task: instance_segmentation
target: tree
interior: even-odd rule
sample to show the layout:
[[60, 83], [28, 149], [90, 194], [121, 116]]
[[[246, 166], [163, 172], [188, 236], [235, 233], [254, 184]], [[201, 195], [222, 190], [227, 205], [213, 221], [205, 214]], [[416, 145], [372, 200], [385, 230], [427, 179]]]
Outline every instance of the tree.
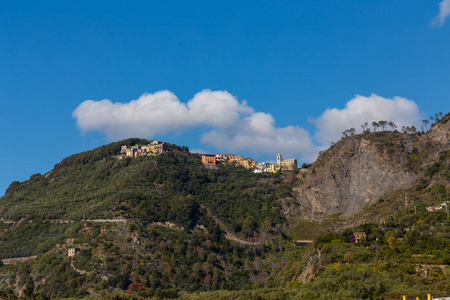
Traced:
[[386, 126], [388, 122], [384, 120], [380, 120], [378, 123], [380, 127], [381, 126], [384, 132], [385, 129], [386, 131]]
[[396, 130], [397, 126], [396, 124], [391, 121], [387, 124], [391, 127], [391, 130]]
[[346, 130], [342, 132], [342, 138], [347, 138], [348, 137], [347, 130]]
[[412, 127], [406, 126], [408, 127], [403, 126], [402, 128], [402, 132], [405, 133], [412, 134], [416, 134], [417, 132], [417, 130], [415, 126], [410, 126]]
[[361, 126], [363, 130], [363, 132], [361, 133], [366, 134], [370, 133], [370, 130], [368, 122], [366, 122], [362, 125]]
[[428, 126], [430, 122], [428, 120], [424, 119], [423, 118], [422, 122], [425, 129], [426, 130], [428, 130]]
[[374, 132], [376, 132], [379, 127], [379, 123], [374, 121], [373, 120], [372, 125], [374, 129]]
[[354, 136], [355, 130], [355, 128], [351, 128], [349, 129], [348, 129], [343, 132], [342, 131], [343, 137], [344, 138], [348, 138], [346, 137]]
[[254, 217], [248, 214], [244, 221], [242, 226], [243, 232], [246, 236], [249, 236], [255, 231], [256, 227], [256, 223]]

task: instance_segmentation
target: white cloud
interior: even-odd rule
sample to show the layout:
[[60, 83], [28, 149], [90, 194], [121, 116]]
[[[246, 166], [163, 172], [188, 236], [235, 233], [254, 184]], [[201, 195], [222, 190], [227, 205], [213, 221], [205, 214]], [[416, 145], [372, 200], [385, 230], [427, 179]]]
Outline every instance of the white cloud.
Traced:
[[444, 0], [440, 2], [439, 7], [439, 14], [434, 18], [432, 23], [435, 25], [439, 26], [443, 26], [446, 18], [450, 15], [450, 0]]
[[203, 135], [201, 141], [211, 145], [219, 149], [224, 149], [230, 152], [238, 152], [244, 150], [248, 150], [256, 154], [270, 154], [274, 155], [279, 152], [286, 157], [301, 157], [302, 161], [311, 161], [316, 158], [318, 150], [314, 145], [308, 131], [297, 126], [290, 126], [279, 128], [274, 126], [275, 122], [274, 118], [269, 114], [258, 112], [240, 121], [239, 124], [240, 129], [235, 132], [227, 132], [216, 130], [211, 131]]
[[77, 119], [77, 125], [83, 131], [99, 131], [105, 133], [111, 140], [133, 136], [150, 136], [175, 131], [184, 131], [194, 126], [205, 125], [226, 129], [233, 128], [243, 115], [251, 114], [254, 110], [246, 105], [245, 101], [241, 103], [232, 95], [225, 91], [218, 91], [204, 90], [198, 93], [186, 104], [179, 101], [175, 94], [167, 90], [157, 92], [153, 94], [145, 93], [136, 100], [132, 100], [128, 103], [114, 103], [109, 100], [103, 100], [99, 101], [87, 100], [80, 104], [73, 113], [73, 117]]
[[419, 128], [422, 120], [418, 107], [414, 101], [399, 97], [395, 97], [391, 99], [372, 94], [368, 97], [357, 95], [346, 104], [345, 108], [341, 109], [333, 108], [326, 110], [319, 118], [311, 120], [317, 128], [315, 135], [315, 140], [320, 143], [327, 145], [340, 139], [343, 131], [350, 128], [354, 128], [360, 132], [361, 130], [361, 125], [367, 122], [370, 124], [374, 121], [384, 120], [393, 122], [397, 125], [399, 129], [403, 126], [409, 126], [413, 125]]
[[166, 132], [178, 130], [187, 126], [191, 126], [188, 116], [188, 109], [185, 104], [179, 102], [178, 98], [174, 94], [169, 91], [162, 91], [152, 94], [144, 94], [136, 100], [126, 103], [114, 103], [109, 100], [103, 100], [99, 101], [87, 100], [80, 104], [73, 113], [73, 117], [77, 119], [77, 125], [83, 131], [99, 131], [105, 134], [111, 139], [116, 139], [134, 136], [150, 136]]
[[182, 103], [171, 91], [162, 91], [152, 94], [144, 94], [136, 100], [132, 100], [128, 103], [114, 103], [109, 100], [94, 101], [90, 100], [85, 101], [78, 106], [73, 113], [73, 117], [77, 120], [78, 127], [83, 131], [98, 131], [104, 133], [112, 140], [135, 136], [142, 137], [149, 137], [170, 132], [182, 132], [198, 126], [205, 126], [209, 131], [202, 136], [201, 141], [218, 149], [231, 152], [246, 151], [256, 154], [272, 154], [282, 152], [286, 157], [296, 155], [309, 161], [315, 158], [317, 151], [308, 132], [298, 126], [276, 127], [274, 118], [270, 113], [256, 112], [244, 101], [240, 102], [232, 95], [225, 91], [202, 90], [186, 103]]
[[[418, 108], [414, 101], [399, 97], [388, 99], [373, 94], [368, 97], [358, 95], [348, 101], [344, 109], [329, 108], [319, 118], [311, 120], [317, 129], [314, 135], [314, 140], [308, 131], [298, 126], [277, 127], [274, 117], [268, 113], [256, 111], [244, 101], [239, 101], [231, 94], [225, 91], [202, 90], [186, 103], [181, 102], [171, 91], [162, 91], [151, 94], [147, 93], [138, 98], [127, 103], [114, 103], [109, 100], [94, 101], [86, 100], [77, 107], [73, 114], [81, 131], [98, 131], [104, 133], [112, 140], [133, 137], [145, 137], [150, 138], [167, 133], [180, 133], [199, 127], [206, 131], [200, 139], [204, 146], [208, 145], [219, 152], [238, 153], [246, 152], [256, 155], [276, 155], [279, 151], [285, 157], [295, 157], [300, 161], [312, 162], [316, 157], [318, 150], [325, 150], [330, 143], [339, 140], [344, 130], [351, 128], [361, 131], [360, 125], [369, 122], [382, 120], [393, 121], [399, 127], [413, 125], [420, 129], [421, 119]], [[207, 154], [208, 150], [198, 149], [196, 150]]]
[[209, 125], [224, 130], [235, 128], [237, 122], [244, 116], [255, 112], [252, 108], [247, 105], [246, 101], [240, 102], [231, 94], [225, 91], [218, 91], [204, 90], [196, 94], [187, 104], [192, 124]]

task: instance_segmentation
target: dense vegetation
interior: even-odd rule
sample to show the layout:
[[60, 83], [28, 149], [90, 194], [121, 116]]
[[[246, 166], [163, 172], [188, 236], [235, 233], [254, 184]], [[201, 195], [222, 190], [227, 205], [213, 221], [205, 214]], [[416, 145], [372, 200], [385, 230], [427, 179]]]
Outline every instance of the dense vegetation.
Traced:
[[[190, 232], [170, 229], [160, 226], [136, 227], [132, 224], [102, 224], [90, 222], [83, 224], [78, 238], [72, 241], [82, 249], [72, 261], [66, 254], [66, 248], [59, 247], [32, 260], [2, 267], [2, 286], [18, 278], [23, 290], [30, 289], [34, 296], [81, 296], [94, 292], [104, 299], [112, 292], [122, 290], [122, 294], [114, 294], [115, 299], [129, 295], [135, 297], [179, 297], [187, 299], [229, 299], [239, 297], [250, 299], [257, 297], [264, 299], [282, 299], [287, 297], [297, 299], [362, 298], [397, 299], [404, 295], [424, 297], [428, 293], [438, 296], [448, 295], [450, 291], [450, 222], [445, 212], [433, 212], [408, 210], [394, 215], [383, 224], [370, 223], [347, 229], [340, 233], [331, 232], [317, 237], [313, 245], [306, 247], [295, 247], [291, 242], [279, 239], [274, 235], [266, 239], [267, 245], [247, 245], [228, 241], [217, 227]], [[351, 243], [354, 231], [365, 231], [368, 237], [359, 244]], [[9, 293], [4, 287], [3, 293]]]
[[[198, 155], [190, 154], [187, 148], [170, 145], [170, 151], [161, 155], [119, 160], [115, 158], [121, 145], [145, 144], [146, 140], [130, 139], [66, 158], [46, 175], [35, 174], [24, 183], [13, 182], [0, 203], [0, 259], [35, 256], [23, 261], [0, 263], [0, 298], [13, 299], [19, 296], [32, 299], [46, 299], [60, 297], [74, 297], [92, 299], [143, 299], [147, 298], [216, 299], [316, 299], [345, 298], [398, 299], [403, 295], [424, 297], [428, 293], [438, 296], [450, 296], [450, 222], [445, 209], [428, 212], [426, 208], [449, 201], [450, 152], [442, 153], [436, 161], [424, 167], [422, 163], [433, 150], [431, 146], [413, 150], [406, 159], [407, 167], [421, 176], [416, 185], [408, 190], [393, 191], [366, 209], [359, 217], [378, 221], [357, 225], [350, 223], [338, 232], [327, 231], [326, 223], [336, 219], [327, 220], [321, 223], [303, 222], [294, 226], [282, 214], [279, 199], [288, 199], [298, 179], [295, 173], [266, 175], [256, 174], [240, 166], [224, 164], [215, 169], [204, 167]], [[373, 135], [380, 140], [380, 151], [389, 152], [391, 144], [378, 132]], [[292, 239], [313, 238], [315, 242], [305, 247], [295, 247]], [[354, 244], [353, 232], [364, 231], [366, 236], [361, 243]], [[77, 247], [81, 250], [72, 259], [66, 255], [68, 247]], [[126, 219], [126, 222], [97, 222], [96, 219]], [[409, 202], [404, 204], [405, 193]]]
[[286, 193], [286, 189], [276, 189], [275, 185], [279, 180], [279, 175], [257, 175], [242, 167], [225, 164], [216, 169], [208, 169], [203, 166], [198, 156], [189, 153], [187, 149], [171, 145], [168, 152], [161, 155], [119, 160], [109, 155], [118, 153], [121, 144], [146, 143], [141, 140], [127, 140], [122, 143], [116, 143], [96, 149], [91, 152], [75, 155], [65, 159], [46, 175], [34, 174], [28, 181], [21, 184], [13, 183], [2, 199], [1, 218], [15, 221], [14, 230], [7, 230], [0, 240], [0, 247], [4, 250], [0, 254], [0, 258], [23, 256], [42, 253], [53, 244], [61, 242], [61, 238], [73, 237], [79, 221], [93, 219], [124, 218], [137, 221], [140, 227], [156, 222], [171, 222], [189, 231], [197, 225], [210, 226], [212, 220], [210, 215], [219, 218], [223, 224], [222, 228], [249, 237], [262, 226], [274, 227], [284, 221], [276, 201], [277, 194]]

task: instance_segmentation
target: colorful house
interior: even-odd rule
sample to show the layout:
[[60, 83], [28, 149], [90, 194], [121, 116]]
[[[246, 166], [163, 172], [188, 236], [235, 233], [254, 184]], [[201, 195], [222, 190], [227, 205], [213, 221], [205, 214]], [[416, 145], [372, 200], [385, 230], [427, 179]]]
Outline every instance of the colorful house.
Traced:
[[270, 164], [269, 168], [269, 172], [271, 173], [275, 173], [280, 169], [278, 165], [274, 164]]
[[242, 159], [242, 157], [237, 154], [229, 154], [228, 157], [228, 161], [232, 162], [235, 161], [236, 163], [240, 163]]
[[203, 154], [202, 157], [202, 163], [206, 165], [215, 165], [219, 162], [234, 162], [243, 166], [247, 168], [252, 168], [256, 167], [257, 162], [253, 159], [248, 157], [249, 158], [244, 158], [241, 156], [237, 154]]
[[[146, 145], [135, 145], [129, 148], [125, 145], [121, 145], [121, 154], [127, 157], [131, 157], [134, 158], [138, 156], [142, 156], [150, 154], [158, 154], [163, 153], [168, 151], [168, 144], [164, 142], [161, 142], [157, 140], [153, 140], [150, 144]], [[123, 158], [122, 156], [118, 158]]]
[[203, 154], [202, 157], [202, 163], [206, 165], [216, 165], [216, 157], [215, 155], [207, 154]]

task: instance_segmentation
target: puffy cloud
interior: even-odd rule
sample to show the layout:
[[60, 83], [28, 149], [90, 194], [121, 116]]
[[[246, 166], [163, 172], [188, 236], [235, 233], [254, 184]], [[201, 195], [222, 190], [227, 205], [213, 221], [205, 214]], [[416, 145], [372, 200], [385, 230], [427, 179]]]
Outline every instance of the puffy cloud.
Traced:
[[77, 120], [78, 127], [83, 131], [99, 131], [105, 133], [111, 140], [133, 136], [150, 136], [175, 131], [184, 131], [194, 126], [207, 125], [222, 129], [233, 128], [243, 115], [252, 113], [253, 109], [247, 106], [245, 101], [241, 103], [232, 95], [225, 91], [217, 91], [205, 90], [197, 94], [186, 104], [179, 101], [175, 94], [167, 90], [157, 92], [153, 94], [145, 93], [136, 100], [132, 100], [128, 103], [114, 103], [109, 100], [103, 100], [99, 101], [87, 100], [80, 104], [73, 113], [73, 117]]
[[297, 126], [290, 126], [279, 128], [275, 126], [275, 120], [271, 114], [260, 112], [256, 112], [244, 101], [240, 102], [232, 95], [225, 91], [202, 90], [186, 103], [182, 103], [171, 91], [162, 91], [151, 94], [144, 94], [136, 100], [132, 100], [128, 103], [114, 103], [109, 100], [103, 100], [99, 101], [87, 100], [80, 104], [73, 113], [73, 117], [77, 120], [78, 127], [83, 131], [98, 131], [103, 133], [113, 140], [134, 136], [149, 137], [170, 132], [182, 132], [198, 126], [205, 126], [209, 131], [202, 136], [201, 141], [206, 144], [228, 152], [249, 151], [255, 154], [273, 154], [279, 152], [288, 155], [299, 155], [308, 160], [314, 159], [317, 151], [308, 132]]
[[218, 91], [204, 90], [196, 94], [187, 104], [189, 111], [190, 118], [192, 123], [204, 125], [208, 125], [219, 128], [223, 130], [234, 128], [236, 123], [240, 121], [241, 117], [253, 113], [254, 111], [251, 107], [250, 108], [244, 100], [241, 104], [233, 95], [225, 91]]
[[361, 131], [361, 125], [367, 122], [370, 124], [374, 121], [384, 120], [394, 122], [400, 128], [403, 126], [409, 126], [413, 125], [420, 129], [421, 119], [419, 109], [415, 102], [401, 97], [395, 97], [391, 99], [372, 94], [368, 97], [357, 95], [347, 103], [344, 109], [331, 108], [327, 109], [319, 118], [311, 120], [317, 128], [315, 135], [315, 140], [320, 143], [329, 145], [329, 143], [337, 141], [342, 135], [343, 131], [350, 128], [354, 128], [358, 131]]
[[[421, 120], [418, 107], [413, 101], [399, 97], [388, 99], [373, 94], [368, 97], [358, 95], [348, 101], [344, 109], [329, 108], [319, 118], [311, 120], [317, 129], [314, 135], [314, 140], [308, 131], [298, 126], [277, 127], [274, 117], [268, 113], [256, 111], [244, 101], [239, 101], [231, 94], [225, 91], [202, 90], [186, 103], [181, 102], [171, 91], [162, 91], [151, 94], [147, 93], [127, 103], [114, 103], [109, 100], [94, 101], [86, 100], [77, 107], [73, 114], [81, 131], [98, 131], [104, 133], [112, 140], [135, 136], [148, 138], [167, 133], [181, 133], [199, 126], [206, 131], [201, 138], [201, 142], [223, 152], [236, 153], [247, 152], [258, 155], [274, 155], [279, 152], [286, 157], [296, 157], [301, 161], [314, 161], [319, 150], [324, 150], [330, 142], [338, 140], [344, 130], [353, 127], [360, 131], [360, 125], [369, 122], [382, 120], [393, 121], [399, 127], [413, 125], [420, 128]], [[207, 154], [206, 150], [197, 149], [196, 150]]]
[[188, 109], [185, 104], [181, 103], [175, 95], [169, 91], [162, 91], [152, 94], [144, 94], [136, 100], [126, 103], [114, 103], [109, 100], [103, 100], [99, 101], [87, 100], [80, 104], [73, 113], [73, 117], [77, 119], [77, 125], [83, 131], [99, 131], [105, 134], [111, 139], [115, 139], [124, 138], [132, 136], [150, 136], [166, 132], [178, 130], [187, 126], [191, 126], [188, 114]]
[[440, 2], [439, 7], [439, 14], [433, 19], [433, 23], [434, 25], [443, 26], [446, 18], [450, 15], [450, 0], [444, 0]]
[[280, 152], [286, 157], [296, 156], [304, 161], [311, 161], [316, 158], [318, 150], [314, 145], [308, 131], [297, 126], [289, 126], [280, 128], [274, 127], [275, 121], [271, 114], [257, 112], [239, 122], [240, 129], [234, 132], [227, 132], [216, 130], [211, 131], [203, 135], [201, 141], [220, 149], [224, 149], [230, 152], [238, 152], [244, 150], [248, 150], [256, 154], [274, 154]]

